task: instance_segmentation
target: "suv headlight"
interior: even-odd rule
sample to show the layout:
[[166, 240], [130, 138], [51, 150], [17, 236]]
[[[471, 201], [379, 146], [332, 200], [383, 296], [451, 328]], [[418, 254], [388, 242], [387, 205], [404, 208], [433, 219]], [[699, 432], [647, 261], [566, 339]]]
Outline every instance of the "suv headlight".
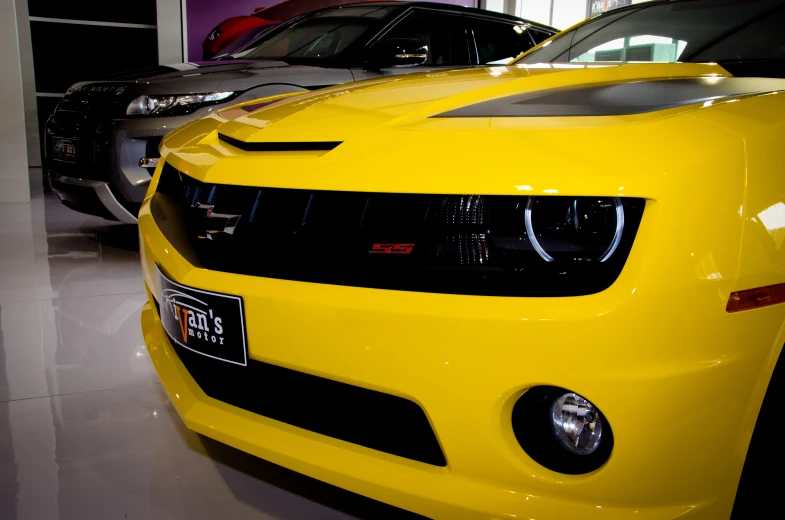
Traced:
[[235, 95], [235, 92], [212, 92], [214, 93], [158, 96], [153, 96], [143, 95], [136, 98], [129, 104], [126, 111], [126, 115], [154, 115], [171, 110], [176, 107], [190, 106], [195, 108], [201, 105], [216, 103], [227, 99]]

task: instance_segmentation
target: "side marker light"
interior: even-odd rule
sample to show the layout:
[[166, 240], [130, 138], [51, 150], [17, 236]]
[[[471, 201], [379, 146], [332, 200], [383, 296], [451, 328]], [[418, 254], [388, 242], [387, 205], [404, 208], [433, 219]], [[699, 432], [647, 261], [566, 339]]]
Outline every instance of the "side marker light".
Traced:
[[753, 309], [777, 304], [785, 302], [785, 283], [739, 291], [731, 293], [726, 309], [729, 313]]

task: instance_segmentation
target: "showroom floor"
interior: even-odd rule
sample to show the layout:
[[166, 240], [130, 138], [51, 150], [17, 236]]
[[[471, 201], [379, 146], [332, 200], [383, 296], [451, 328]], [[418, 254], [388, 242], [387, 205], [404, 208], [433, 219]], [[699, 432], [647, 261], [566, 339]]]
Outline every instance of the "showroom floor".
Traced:
[[139, 313], [145, 301], [135, 227], [115, 224], [70, 211], [43, 191], [40, 168], [31, 170], [32, 203], [0, 204], [0, 441], [0, 517], [4, 519], [210, 519], [214, 518], [307, 519], [371, 518], [410, 516], [383, 505], [276, 466], [186, 430], [168, 401], [147, 356], [139, 325]]

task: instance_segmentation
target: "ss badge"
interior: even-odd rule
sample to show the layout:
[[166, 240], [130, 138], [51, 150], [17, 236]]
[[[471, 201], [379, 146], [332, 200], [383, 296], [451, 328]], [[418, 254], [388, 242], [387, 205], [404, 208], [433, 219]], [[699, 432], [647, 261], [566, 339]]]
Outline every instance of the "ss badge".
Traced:
[[374, 254], [394, 254], [407, 255], [412, 253], [415, 243], [375, 243], [369, 253]]

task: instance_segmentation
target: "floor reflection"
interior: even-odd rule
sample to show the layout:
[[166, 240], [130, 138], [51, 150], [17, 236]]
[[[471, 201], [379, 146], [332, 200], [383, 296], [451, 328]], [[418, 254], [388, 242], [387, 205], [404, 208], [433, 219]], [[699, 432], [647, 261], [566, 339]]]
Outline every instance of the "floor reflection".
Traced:
[[140, 272], [136, 228], [74, 213], [43, 192], [38, 171], [32, 178], [34, 198], [30, 204], [0, 205], [0, 238], [6, 246], [0, 250], [0, 519], [216, 519], [281, 519], [412, 518], [412, 515], [293, 472], [198, 435], [186, 429], [165, 396], [147, 356], [139, 325], [139, 314], [146, 298]]
[[[163, 418], [178, 435], [168, 436], [160, 450], [161, 456], [165, 458], [164, 468], [181, 468], [191, 466], [194, 470], [188, 475], [166, 475], [162, 480], [162, 486], [152, 486], [162, 492], [158, 505], [171, 504], [171, 496], [184, 497], [183, 506], [188, 508], [188, 516], [194, 518], [215, 518], [221, 515], [227, 503], [239, 515], [243, 512], [255, 519], [260, 512], [269, 518], [281, 519], [330, 518], [408, 519], [423, 518], [333, 486], [255, 457], [186, 429], [171, 405], [167, 405]], [[222, 482], [221, 486], [216, 487], [216, 482]], [[164, 475], [156, 472], [156, 477]]]

